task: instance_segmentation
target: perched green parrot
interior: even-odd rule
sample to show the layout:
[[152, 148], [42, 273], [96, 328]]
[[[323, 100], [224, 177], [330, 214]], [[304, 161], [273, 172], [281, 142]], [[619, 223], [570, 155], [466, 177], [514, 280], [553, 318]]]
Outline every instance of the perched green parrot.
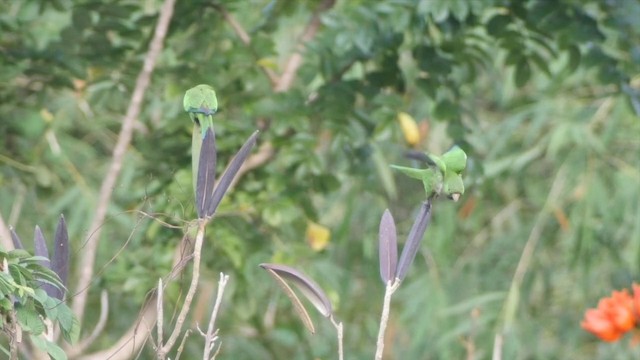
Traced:
[[455, 146], [446, 153], [441, 156], [437, 156], [432, 154], [424, 155], [421, 159], [427, 161], [430, 166], [425, 169], [418, 169], [393, 165], [391, 167], [402, 172], [408, 176], [422, 181], [426, 194], [427, 198], [431, 198], [442, 193], [456, 202], [464, 192], [464, 186], [461, 174], [466, 166], [467, 154], [460, 148]]
[[217, 110], [218, 105], [215, 91], [211, 86], [204, 84], [200, 84], [186, 91], [183, 101], [184, 110], [188, 113], [194, 125], [192, 140], [192, 165], [194, 189], [195, 191], [200, 154], [202, 143], [206, 133], [210, 127], [213, 133], [213, 115]]

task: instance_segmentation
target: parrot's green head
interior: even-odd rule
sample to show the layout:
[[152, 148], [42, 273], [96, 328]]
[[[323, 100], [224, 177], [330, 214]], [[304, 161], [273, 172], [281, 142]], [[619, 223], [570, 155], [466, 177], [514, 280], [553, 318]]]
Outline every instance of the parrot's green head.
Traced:
[[191, 114], [202, 114], [208, 116], [213, 115], [217, 110], [218, 106], [216, 94], [214, 90], [211, 86], [204, 84], [200, 84], [188, 90], [185, 94], [183, 101], [184, 110]]

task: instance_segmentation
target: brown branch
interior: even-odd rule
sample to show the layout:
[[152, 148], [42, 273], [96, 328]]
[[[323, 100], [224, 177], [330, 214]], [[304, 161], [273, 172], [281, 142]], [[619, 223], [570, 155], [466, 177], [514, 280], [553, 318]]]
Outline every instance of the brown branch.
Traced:
[[[103, 359], [116, 360], [124, 360], [132, 358], [146, 342], [149, 337], [154, 326], [156, 326], [158, 313], [157, 308], [158, 294], [156, 289], [146, 301], [141, 310], [137, 320], [110, 348], [99, 351], [98, 352], [77, 357], [69, 356], [78, 360], [99, 360]], [[184, 270], [188, 260], [192, 259], [193, 255], [186, 255], [193, 249], [186, 233], [180, 242], [180, 246], [175, 249], [172, 270], [163, 282], [166, 284]]]
[[[214, 6], [222, 15], [225, 20], [233, 29], [243, 43], [245, 45], [250, 49], [251, 42], [251, 38], [241, 25], [235, 18], [232, 14], [231, 14], [221, 5], [216, 4]], [[273, 70], [263, 66], [260, 67], [270, 81], [273, 88], [279, 81], [277, 74]], [[257, 57], [257, 56], [254, 52], [254, 56]]]
[[121, 171], [123, 159], [131, 140], [135, 122], [139, 115], [144, 95], [149, 83], [157, 59], [162, 49], [163, 43], [173, 12], [175, 0], [165, 0], [160, 11], [159, 19], [142, 68], [138, 76], [130, 103], [122, 122], [122, 126], [112, 157], [112, 161], [101, 187], [96, 211], [87, 236], [85, 249], [81, 256], [78, 276], [77, 293], [73, 300], [72, 308], [81, 325], [85, 309], [88, 295], [88, 290], [94, 271], [93, 271], [96, 255], [101, 233], [101, 225], [105, 219], [107, 211], [117, 179]]
[[302, 52], [304, 48], [304, 44], [308, 42], [314, 38], [321, 25], [320, 18], [321, 13], [325, 12], [335, 4], [335, 0], [324, 0], [313, 14], [298, 42], [297, 49], [289, 58], [286, 63], [283, 73], [280, 77], [280, 81], [276, 85], [274, 89], [275, 92], [284, 92], [290, 89], [297, 74], [297, 72], [303, 61]]
[[[276, 93], [288, 91], [292, 86], [298, 71], [303, 61], [302, 51], [304, 50], [304, 44], [310, 41], [316, 36], [321, 24], [320, 19], [320, 15], [331, 8], [335, 4], [335, 0], [324, 0], [314, 12], [298, 41], [295, 52], [291, 54], [285, 64], [284, 71], [280, 77], [267, 68], [261, 67], [265, 72], [271, 83], [273, 89]], [[257, 153], [250, 156], [240, 169], [233, 183], [238, 181], [244, 174], [250, 170], [261, 166], [271, 160], [275, 153], [271, 144], [265, 143]], [[251, 43], [251, 38], [244, 29], [231, 14], [227, 12], [225, 8], [220, 5], [215, 5], [216, 9], [221, 12], [224, 18], [234, 30], [244, 44], [248, 47]]]
[[4, 220], [1, 214], [0, 217], [0, 247], [2, 247], [6, 250], [8, 251], [12, 249], [14, 249], [13, 243], [11, 239], [11, 234], [9, 229], [4, 221]]

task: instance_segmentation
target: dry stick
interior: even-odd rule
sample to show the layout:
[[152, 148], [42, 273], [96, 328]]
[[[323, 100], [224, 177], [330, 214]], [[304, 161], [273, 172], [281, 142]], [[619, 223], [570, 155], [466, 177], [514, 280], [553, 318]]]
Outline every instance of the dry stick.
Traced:
[[220, 277], [218, 285], [218, 289], [216, 299], [213, 310], [212, 310], [206, 334], [201, 332], [201, 333], [205, 338], [205, 342], [203, 356], [203, 360], [210, 360], [210, 354], [215, 344], [215, 340], [217, 339], [217, 330], [215, 327], [215, 323], [219, 310], [221, 304], [224, 291], [229, 278], [229, 276], [222, 273], [220, 273]]
[[338, 322], [334, 319], [333, 315], [331, 315], [330, 320], [334, 326], [336, 328], [337, 332], [338, 350], [339, 360], [343, 360], [344, 356], [343, 345], [343, 326], [342, 322]]
[[190, 286], [180, 311], [173, 330], [168, 340], [164, 345], [158, 343], [157, 359], [164, 359], [175, 343], [179, 336], [188, 313], [197, 288], [200, 272], [200, 264], [201, 252], [204, 236], [206, 226], [208, 222], [208, 219], [201, 219], [198, 224], [198, 228], [195, 242], [193, 264], [193, 271]]
[[305, 43], [309, 42], [316, 34], [321, 24], [320, 19], [321, 13], [331, 8], [335, 4], [335, 0], [324, 0], [319, 6], [312, 16], [299, 41], [298, 42], [298, 51], [294, 52], [289, 58], [285, 66], [285, 69], [281, 76], [279, 81], [275, 88], [275, 92], [283, 92], [288, 90], [291, 86], [298, 70], [302, 63], [302, 51]]
[[557, 172], [545, 202], [537, 217], [523, 250], [512, 280], [511, 286], [504, 305], [504, 317], [501, 331], [497, 331], [494, 339], [493, 360], [501, 360], [502, 356], [502, 347], [504, 340], [503, 331], [510, 326], [511, 318], [510, 309], [513, 308], [515, 313], [515, 307], [517, 304], [517, 294], [531, 262], [537, 244], [542, 235], [544, 226], [549, 214], [549, 209], [553, 209], [553, 204], [560, 196], [564, 188], [566, 176], [564, 164]]
[[157, 330], [157, 343], [160, 347], [163, 343], [163, 327], [164, 323], [163, 308], [163, 293], [164, 289], [161, 277], [158, 282], [157, 295], [157, 300], [156, 304], [157, 308], [157, 320], [156, 324]]
[[384, 337], [388, 321], [390, 308], [390, 303], [392, 294], [397, 290], [400, 284], [400, 280], [396, 278], [392, 283], [390, 279], [386, 284], [385, 291], [382, 313], [381, 317], [376, 349], [375, 358], [377, 360], [381, 360], [383, 355], [384, 345]]
[[135, 121], [139, 115], [145, 92], [150, 82], [150, 78], [157, 59], [162, 49], [163, 44], [173, 12], [175, 0], [165, 0], [161, 8], [158, 22], [141, 71], [138, 76], [131, 100], [123, 121], [121, 130], [115, 147], [113, 151], [113, 159], [101, 187], [96, 211], [87, 236], [85, 249], [80, 260], [79, 277], [76, 289], [77, 293], [73, 300], [72, 308], [77, 317], [81, 325], [88, 296], [88, 289], [92, 279], [95, 260], [101, 233], [101, 225], [105, 219], [107, 211], [117, 179], [121, 171], [124, 156], [131, 141]]
[[[271, 69], [261, 67], [271, 82], [273, 90], [277, 93], [288, 91], [291, 87], [296, 76], [299, 68], [302, 64], [302, 52], [304, 44], [312, 40], [316, 35], [321, 25], [320, 18], [321, 13], [327, 11], [335, 4], [335, 0], [324, 0], [313, 13], [298, 42], [297, 49], [294, 53], [290, 55], [286, 62], [282, 75], [278, 77]], [[265, 141], [256, 154], [249, 156], [238, 172], [231, 187], [247, 172], [263, 165], [272, 159], [275, 153], [271, 144]], [[248, 47], [251, 43], [251, 38], [238, 21], [221, 5], [216, 5], [215, 8], [222, 13], [223, 17], [229, 24], [240, 39]]]
[[0, 246], [7, 250], [15, 249], [14, 248], [13, 243], [11, 239], [11, 235], [10, 231], [5, 222], [2, 216], [0, 214]]
[[[214, 7], [220, 12], [227, 23], [231, 26], [242, 42], [245, 46], [249, 47], [251, 43], [251, 38], [249, 35], [234, 17], [221, 5], [215, 4]], [[272, 87], [275, 87], [279, 80], [278, 76], [276, 75], [274, 71], [267, 67], [261, 66], [261, 68], [271, 82]]]

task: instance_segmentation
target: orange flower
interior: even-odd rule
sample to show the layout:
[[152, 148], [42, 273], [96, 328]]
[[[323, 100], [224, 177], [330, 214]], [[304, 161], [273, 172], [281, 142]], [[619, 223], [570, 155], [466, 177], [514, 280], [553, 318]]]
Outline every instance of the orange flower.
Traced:
[[640, 321], [640, 285], [633, 283], [632, 286], [634, 295], [633, 298], [633, 305], [635, 309], [636, 318]]
[[640, 302], [640, 285], [636, 290], [635, 286], [633, 299], [627, 290], [619, 291], [613, 291], [612, 296], [600, 300], [596, 309], [588, 309], [585, 314], [585, 317], [581, 324], [584, 329], [592, 333], [605, 341], [609, 342], [618, 340], [624, 333], [633, 329], [636, 323], [636, 318], [634, 310], [634, 302]]
[[618, 340], [623, 334], [611, 322], [604, 312], [603, 312], [598, 309], [588, 309], [585, 314], [585, 317], [581, 324], [584, 329], [592, 333], [604, 341], [611, 342]]

